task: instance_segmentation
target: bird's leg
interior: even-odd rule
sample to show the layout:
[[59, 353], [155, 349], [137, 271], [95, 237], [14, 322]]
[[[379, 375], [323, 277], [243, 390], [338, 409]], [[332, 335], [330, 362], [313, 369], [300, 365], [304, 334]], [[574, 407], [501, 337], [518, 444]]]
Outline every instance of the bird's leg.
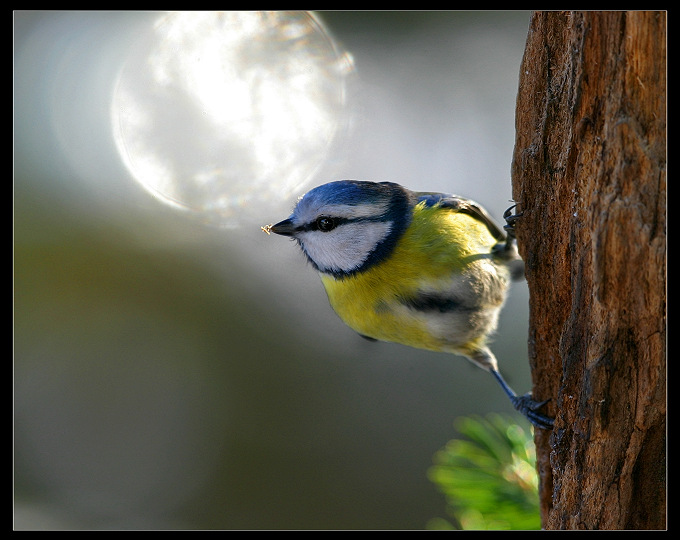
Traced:
[[539, 402], [532, 399], [531, 394], [526, 394], [522, 396], [518, 396], [508, 385], [503, 378], [498, 370], [492, 368], [490, 371], [494, 376], [510, 399], [515, 409], [523, 415], [536, 427], [544, 429], [551, 429], [555, 420], [537, 411], [550, 400]]
[[515, 224], [522, 215], [522, 213], [513, 214], [512, 211], [517, 205], [515, 204], [510, 207], [504, 212], [503, 217], [507, 223], [503, 227], [506, 232], [507, 237], [506, 241], [506, 245], [510, 245], [514, 242], [515, 238]]

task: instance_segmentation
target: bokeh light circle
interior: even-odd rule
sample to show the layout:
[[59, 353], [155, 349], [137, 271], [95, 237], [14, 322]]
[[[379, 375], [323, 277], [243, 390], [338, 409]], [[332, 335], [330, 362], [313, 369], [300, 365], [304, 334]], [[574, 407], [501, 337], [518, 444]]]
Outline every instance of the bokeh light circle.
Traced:
[[120, 156], [136, 181], [166, 204], [198, 214], [203, 221], [222, 226], [238, 225], [255, 202], [260, 208], [300, 194], [324, 164], [339, 137], [345, 133], [350, 114], [346, 96], [353, 65], [350, 55], [342, 51], [317, 17], [309, 12], [181, 12], [162, 15], [152, 29], [135, 43], [116, 83], [111, 110], [114, 136]]

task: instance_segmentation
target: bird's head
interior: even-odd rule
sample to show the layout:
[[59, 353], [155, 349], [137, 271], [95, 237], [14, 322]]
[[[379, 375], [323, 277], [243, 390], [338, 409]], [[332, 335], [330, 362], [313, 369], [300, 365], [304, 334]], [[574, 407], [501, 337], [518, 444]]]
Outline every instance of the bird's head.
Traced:
[[344, 277], [366, 269], [387, 257], [410, 222], [410, 192], [398, 184], [385, 182], [380, 183], [344, 180], [322, 185], [311, 190], [300, 199], [289, 218], [269, 227], [269, 231], [294, 238], [298, 242], [307, 258], [318, 271], [339, 277]]

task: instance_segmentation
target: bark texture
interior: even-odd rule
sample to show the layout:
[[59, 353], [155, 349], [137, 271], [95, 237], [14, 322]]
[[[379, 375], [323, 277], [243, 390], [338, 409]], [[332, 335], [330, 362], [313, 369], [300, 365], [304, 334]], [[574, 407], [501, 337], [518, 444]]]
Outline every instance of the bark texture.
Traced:
[[530, 293], [530, 360], [534, 376], [534, 397], [551, 400], [546, 407], [557, 418], [553, 432], [536, 431], [543, 525], [546, 529], [665, 529], [666, 505], [666, 12], [539, 12], [532, 14], [521, 71], [516, 114], [516, 143], [512, 169], [514, 197], [523, 215], [516, 225], [519, 249], [525, 261]]

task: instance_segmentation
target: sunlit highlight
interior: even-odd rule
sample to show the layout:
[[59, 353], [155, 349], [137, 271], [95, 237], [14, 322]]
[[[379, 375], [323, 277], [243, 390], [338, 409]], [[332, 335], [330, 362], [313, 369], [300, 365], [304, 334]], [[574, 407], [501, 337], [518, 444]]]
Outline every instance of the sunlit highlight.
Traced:
[[301, 192], [323, 164], [348, 122], [346, 87], [353, 68], [350, 56], [340, 50], [318, 19], [308, 12], [184, 12], [165, 15], [136, 45], [118, 80], [112, 104], [113, 133], [121, 156], [134, 178], [157, 198], [176, 207], [192, 211], [206, 221], [225, 226], [239, 224], [245, 207], [286, 199]]

